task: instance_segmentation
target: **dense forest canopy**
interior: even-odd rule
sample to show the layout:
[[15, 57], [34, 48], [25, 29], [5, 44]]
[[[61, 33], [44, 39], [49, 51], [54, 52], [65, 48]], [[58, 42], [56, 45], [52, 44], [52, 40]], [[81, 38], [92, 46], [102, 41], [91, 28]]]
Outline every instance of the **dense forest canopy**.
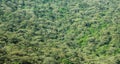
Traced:
[[120, 0], [0, 0], [0, 64], [120, 64]]

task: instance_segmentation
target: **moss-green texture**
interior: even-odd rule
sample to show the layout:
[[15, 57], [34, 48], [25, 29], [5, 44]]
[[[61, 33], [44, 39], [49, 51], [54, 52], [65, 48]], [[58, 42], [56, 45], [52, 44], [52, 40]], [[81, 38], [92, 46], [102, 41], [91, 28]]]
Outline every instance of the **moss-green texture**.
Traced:
[[120, 64], [120, 1], [118, 0], [0, 0], [0, 64]]

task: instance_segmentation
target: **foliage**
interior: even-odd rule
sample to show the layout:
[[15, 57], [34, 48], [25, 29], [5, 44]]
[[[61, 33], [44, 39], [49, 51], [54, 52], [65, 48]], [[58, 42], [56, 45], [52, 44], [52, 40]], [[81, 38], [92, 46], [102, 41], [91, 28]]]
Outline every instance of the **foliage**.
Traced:
[[120, 1], [118, 0], [0, 0], [0, 64], [120, 64], [120, 43], [120, 15]]

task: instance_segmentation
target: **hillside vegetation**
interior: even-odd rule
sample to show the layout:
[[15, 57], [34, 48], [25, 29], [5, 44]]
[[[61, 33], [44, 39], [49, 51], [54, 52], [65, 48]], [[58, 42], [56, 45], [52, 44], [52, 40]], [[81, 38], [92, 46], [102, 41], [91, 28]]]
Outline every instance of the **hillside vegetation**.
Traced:
[[0, 64], [120, 64], [120, 0], [0, 0]]

